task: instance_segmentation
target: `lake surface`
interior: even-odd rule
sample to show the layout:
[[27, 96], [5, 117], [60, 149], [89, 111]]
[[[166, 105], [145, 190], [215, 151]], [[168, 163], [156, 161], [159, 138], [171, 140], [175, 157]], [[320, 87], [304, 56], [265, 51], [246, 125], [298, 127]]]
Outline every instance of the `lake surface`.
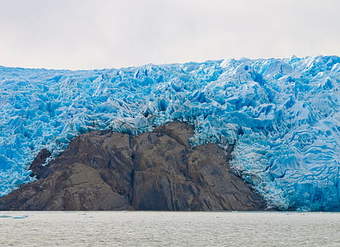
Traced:
[[239, 247], [248, 246], [323, 246], [340, 246], [340, 213], [298, 213], [276, 212], [251, 212], [247, 213], [235, 212], [107, 212], [26, 212], [0, 212], [0, 246], [125, 246], [235, 246]]

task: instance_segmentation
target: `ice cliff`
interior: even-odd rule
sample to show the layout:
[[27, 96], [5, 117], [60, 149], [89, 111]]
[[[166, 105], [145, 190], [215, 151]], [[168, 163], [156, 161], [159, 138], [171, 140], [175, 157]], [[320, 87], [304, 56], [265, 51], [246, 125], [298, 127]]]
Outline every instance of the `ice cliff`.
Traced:
[[55, 156], [64, 149], [73, 137], [90, 130], [111, 128], [112, 130], [136, 134], [150, 130], [154, 127], [175, 120], [189, 122], [195, 126], [195, 134], [191, 141], [195, 145], [213, 141], [223, 146], [227, 143], [235, 143], [232, 165], [236, 172], [253, 185], [271, 205], [284, 209], [315, 210], [340, 210], [340, 115], [339, 110], [340, 90], [340, 56], [320, 56], [301, 58], [294, 57], [283, 59], [249, 59], [210, 61], [202, 63], [193, 63], [162, 65], [147, 65], [138, 67], [84, 71], [29, 69], [0, 67], [0, 195], [6, 194], [21, 184], [30, 181], [29, 173], [26, 168], [42, 148], [48, 148]]

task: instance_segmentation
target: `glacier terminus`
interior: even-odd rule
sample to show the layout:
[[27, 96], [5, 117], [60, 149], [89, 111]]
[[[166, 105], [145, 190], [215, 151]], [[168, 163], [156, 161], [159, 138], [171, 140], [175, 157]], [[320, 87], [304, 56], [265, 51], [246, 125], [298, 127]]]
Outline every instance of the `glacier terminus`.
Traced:
[[340, 205], [340, 56], [319, 56], [301, 58], [295, 57], [276, 59], [230, 59], [193, 63], [158, 65], [148, 65], [117, 69], [85, 70], [55, 70], [0, 67], [0, 195], [5, 195], [22, 184], [32, 180], [28, 167], [40, 150], [46, 147], [55, 157], [63, 151], [75, 136], [93, 130], [111, 129], [115, 131], [134, 134], [145, 132], [170, 121], [180, 121], [192, 124], [195, 129], [195, 135], [190, 139], [193, 146], [213, 141], [223, 147], [234, 143], [232, 167], [236, 173], [253, 186], [266, 200], [269, 206], [283, 210], [340, 211]]

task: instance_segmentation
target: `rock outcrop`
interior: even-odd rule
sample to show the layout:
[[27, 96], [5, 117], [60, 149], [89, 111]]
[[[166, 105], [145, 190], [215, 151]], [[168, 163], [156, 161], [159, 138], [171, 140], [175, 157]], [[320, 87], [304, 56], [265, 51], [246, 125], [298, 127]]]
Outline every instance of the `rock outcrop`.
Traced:
[[0, 210], [262, 210], [265, 206], [263, 199], [257, 194], [239, 177], [234, 174], [230, 168], [228, 162], [231, 157], [232, 145], [228, 150], [224, 150], [215, 144], [208, 144], [195, 147], [191, 147], [187, 140], [193, 135], [193, 128], [185, 123], [172, 122], [158, 128], [153, 131], [136, 136], [108, 131], [95, 131], [80, 135], [73, 140], [65, 151], [46, 166], [42, 165], [51, 154], [46, 150], [42, 150], [32, 164], [30, 168], [33, 176], [38, 177], [36, 181], [23, 185], [18, 189], [0, 199]]

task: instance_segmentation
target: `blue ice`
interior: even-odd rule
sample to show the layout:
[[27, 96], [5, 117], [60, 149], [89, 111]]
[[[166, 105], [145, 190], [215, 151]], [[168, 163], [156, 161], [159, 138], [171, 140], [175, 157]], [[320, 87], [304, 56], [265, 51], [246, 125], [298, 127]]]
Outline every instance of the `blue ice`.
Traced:
[[270, 205], [285, 209], [312, 210], [340, 210], [340, 115], [339, 110], [340, 58], [336, 56], [318, 56], [318, 57], [271, 59], [233, 59], [195, 63], [160, 65], [149, 65], [119, 69], [89, 70], [78, 71], [62, 70], [31, 69], [0, 67], [0, 195], [4, 195], [20, 185], [31, 180], [27, 168], [41, 148], [47, 148], [57, 156], [76, 135], [92, 130], [107, 129], [135, 134], [150, 130], [154, 127], [173, 120], [189, 122], [195, 126], [195, 134], [191, 141], [195, 145], [213, 141], [223, 146], [229, 143], [236, 143], [232, 164], [235, 172], [239, 174], [264, 196]]

